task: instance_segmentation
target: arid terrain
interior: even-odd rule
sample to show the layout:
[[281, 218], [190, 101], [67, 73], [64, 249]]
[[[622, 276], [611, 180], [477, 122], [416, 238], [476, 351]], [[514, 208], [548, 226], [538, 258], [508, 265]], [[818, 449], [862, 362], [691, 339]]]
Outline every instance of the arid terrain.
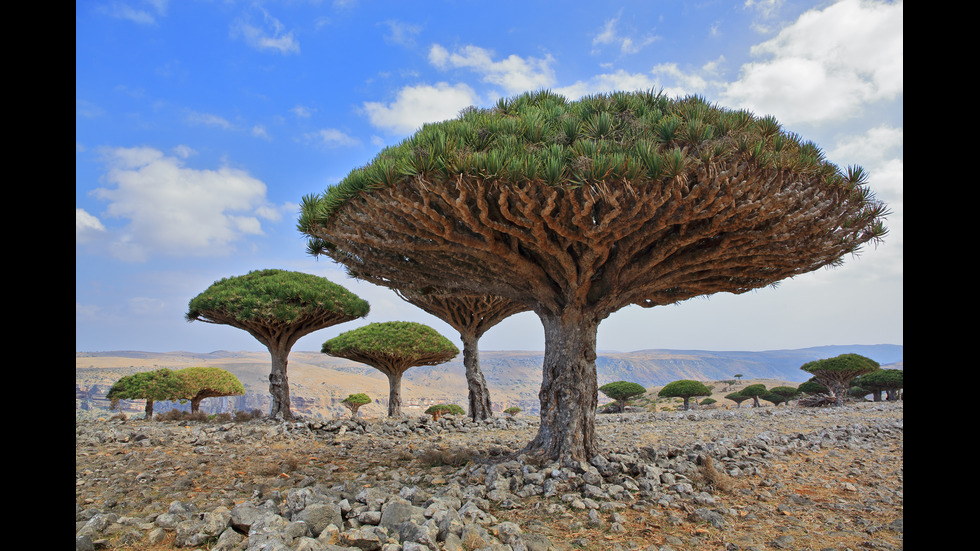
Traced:
[[[865, 403], [838, 408], [745, 407], [729, 410], [600, 416], [598, 428], [604, 454], [655, 454], [666, 472], [686, 472], [691, 487], [683, 491], [667, 484], [653, 492], [628, 491], [614, 500], [595, 499], [595, 506], [579, 507], [573, 490], [494, 501], [494, 493], [480, 493], [476, 499], [499, 523], [514, 522], [537, 547], [524, 548], [563, 550], [812, 550], [903, 549], [903, 403]], [[491, 424], [478, 429], [417, 431], [392, 439], [381, 434], [280, 429], [271, 420], [224, 424], [141, 420], [76, 422], [76, 531], [96, 514], [113, 515], [116, 522], [95, 537], [96, 547], [150, 551], [178, 548], [173, 531], [154, 539], [146, 535], [176, 501], [199, 511], [229, 510], [246, 503], [281, 498], [285, 509], [290, 490], [306, 487], [345, 487], [352, 493], [369, 487], [404, 496], [407, 487], [436, 497], [451, 486], [482, 488], [490, 464], [523, 460], [517, 453], [536, 431], [536, 419]], [[524, 472], [534, 472], [540, 466], [522, 463]], [[744, 454], [749, 463], [727, 462]], [[247, 541], [230, 548], [248, 549]], [[517, 545], [485, 549], [518, 549]], [[197, 548], [211, 550], [213, 542]]]

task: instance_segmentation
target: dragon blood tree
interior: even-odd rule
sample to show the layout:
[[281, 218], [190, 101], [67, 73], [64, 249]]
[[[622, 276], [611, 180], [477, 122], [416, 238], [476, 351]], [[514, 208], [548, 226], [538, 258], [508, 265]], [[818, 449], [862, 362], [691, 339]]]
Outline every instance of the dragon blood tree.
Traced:
[[190, 367], [175, 371], [176, 375], [184, 380], [186, 385], [186, 392], [181, 398], [189, 400], [191, 404], [191, 412], [196, 414], [199, 410], [201, 401], [206, 398], [244, 395], [245, 391], [244, 386], [236, 376], [227, 370], [215, 367]]
[[527, 311], [528, 307], [523, 304], [498, 297], [486, 295], [455, 295], [442, 294], [433, 291], [401, 290], [395, 292], [404, 300], [435, 316], [448, 324], [459, 332], [463, 345], [463, 361], [468, 389], [469, 415], [473, 420], [484, 420], [492, 416], [490, 394], [480, 365], [479, 354], [479, 340], [485, 332], [507, 318], [515, 314]]
[[491, 109], [468, 108], [455, 119], [427, 125], [401, 143], [383, 150], [370, 162], [321, 194], [304, 196], [298, 227], [309, 239], [308, 250], [344, 264], [351, 275], [399, 290], [429, 286], [460, 294], [490, 294], [524, 304], [541, 319], [545, 340], [539, 432], [524, 450], [530, 454], [565, 459], [587, 459], [598, 453], [595, 425], [597, 382], [595, 366], [597, 327], [604, 318], [629, 305], [653, 307], [720, 292], [742, 293], [840, 262], [843, 257], [884, 236], [886, 208], [866, 188], [866, 173], [858, 167], [844, 170], [826, 161], [817, 146], [781, 129], [776, 119], [713, 106], [698, 96], [673, 100], [658, 92], [617, 93], [589, 96], [575, 102], [545, 90], [501, 100]]
[[833, 396], [835, 406], [843, 406], [849, 383], [856, 377], [870, 373], [880, 369], [879, 363], [872, 359], [858, 354], [847, 353], [830, 358], [811, 361], [802, 365], [800, 369], [812, 375], [815, 380], [825, 386]]
[[403, 374], [413, 366], [437, 365], [447, 362], [459, 354], [459, 350], [447, 339], [432, 328], [422, 324], [411, 322], [392, 321], [372, 323], [343, 333], [323, 343], [321, 352], [331, 356], [344, 358], [369, 365], [380, 371], [387, 377], [389, 384], [388, 417], [401, 417], [401, 382]]
[[282, 270], [269, 269], [253, 271], [245, 275], [221, 279], [189, 302], [186, 320], [228, 325], [246, 331], [271, 351], [270, 391], [272, 398], [270, 417], [294, 421], [290, 405], [287, 371], [289, 351], [298, 339], [314, 331], [363, 317], [369, 313], [369, 304], [341, 286], [319, 276]]
[[371, 399], [364, 393], [355, 393], [347, 396], [341, 403], [351, 411], [351, 419], [355, 419], [359, 416], [358, 411], [361, 406], [371, 403]]

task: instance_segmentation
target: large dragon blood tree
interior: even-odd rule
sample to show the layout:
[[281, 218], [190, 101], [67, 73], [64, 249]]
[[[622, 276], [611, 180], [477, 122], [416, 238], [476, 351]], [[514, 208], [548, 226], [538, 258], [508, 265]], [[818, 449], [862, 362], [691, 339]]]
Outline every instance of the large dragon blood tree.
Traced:
[[525, 304], [541, 318], [545, 339], [539, 432], [526, 448], [527, 453], [561, 459], [587, 459], [599, 452], [595, 426], [597, 400], [596, 337], [600, 321], [629, 304], [652, 307], [719, 292], [742, 293], [839, 262], [864, 244], [884, 237], [886, 208], [866, 187], [866, 173], [858, 167], [843, 169], [825, 160], [818, 146], [782, 129], [776, 119], [713, 106], [700, 97], [672, 99], [653, 91], [589, 96], [575, 102], [544, 90], [499, 101], [493, 109], [467, 109], [455, 119], [428, 125], [320, 194], [304, 196], [298, 227], [309, 239], [308, 249], [345, 265], [351, 274], [399, 290], [429, 285], [461, 294], [490, 294]]

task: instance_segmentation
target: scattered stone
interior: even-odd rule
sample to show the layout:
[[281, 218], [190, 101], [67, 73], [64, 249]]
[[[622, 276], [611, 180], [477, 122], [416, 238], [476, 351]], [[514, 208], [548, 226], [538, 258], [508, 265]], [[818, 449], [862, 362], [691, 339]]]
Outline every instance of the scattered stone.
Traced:
[[[760, 508], [737, 511], [727, 508], [724, 494], [705, 484], [701, 469], [707, 462], [721, 474], [735, 479], [757, 476], [792, 454], [824, 454], [831, 460], [835, 450], [873, 450], [903, 433], [901, 414], [895, 419], [837, 422], [841, 411], [768, 407], [767, 413], [723, 410], [650, 414], [634, 413], [596, 418], [605, 451], [586, 461], [537, 465], [516, 454], [536, 424], [530, 419], [501, 418], [482, 423], [465, 419], [341, 420], [284, 423], [267, 420], [236, 424], [188, 426], [164, 423], [76, 422], [76, 551], [146, 542], [157, 546], [171, 536], [177, 547], [240, 551], [554, 551], [552, 540], [515, 522], [501, 522], [494, 512], [518, 511], [532, 500], [548, 515], [575, 517], [579, 527], [598, 530], [615, 539], [629, 533], [629, 514], [642, 513], [670, 527], [693, 523], [725, 533], [734, 521], [774, 514], [792, 518], [798, 508], [820, 505], [804, 496], [788, 495], [780, 484], [763, 479], [749, 491]], [[372, 454], [388, 454], [393, 460], [350, 472], [319, 458], [315, 472], [293, 472], [294, 458], [276, 456], [274, 442], [314, 442], [334, 450], [338, 458], [371, 458]], [[901, 481], [891, 494], [883, 483], [871, 487], [842, 480], [828, 486], [844, 494], [869, 495], [861, 507], [874, 507], [876, 503], [901, 502]], [[220, 487], [207, 487], [208, 472], [228, 456], [237, 454], [255, 469]], [[903, 524], [900, 518], [871, 525], [833, 527], [841, 533], [887, 534], [901, 538]], [[793, 549], [800, 545], [790, 534], [764, 542], [770, 548]], [[657, 551], [687, 549], [690, 543], [668, 535]], [[407, 465], [411, 459], [439, 460], [421, 475]], [[570, 535], [562, 544], [595, 549], [592, 539]], [[708, 422], [724, 429], [702, 435], [697, 427]], [[212, 493], [204, 499], [187, 497], [203, 486]], [[651, 439], [642, 431], [658, 430], [672, 438]], [[792, 420], [796, 426], [813, 425], [812, 430], [782, 430]], [[849, 468], [872, 470], [874, 453], [866, 463]], [[426, 453], [440, 446], [458, 453]], [[167, 503], [166, 510], [147, 511], [156, 503]], [[729, 544], [726, 550], [753, 548], [740, 544]], [[599, 547], [639, 549], [618, 543]], [[828, 511], [843, 510], [844, 505], [827, 504]], [[129, 464], [137, 455], [153, 459]]]

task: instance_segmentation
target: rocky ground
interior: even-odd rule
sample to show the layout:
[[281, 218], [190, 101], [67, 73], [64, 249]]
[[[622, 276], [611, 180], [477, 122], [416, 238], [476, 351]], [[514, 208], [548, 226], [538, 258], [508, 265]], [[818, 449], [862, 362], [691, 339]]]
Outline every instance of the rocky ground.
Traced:
[[294, 423], [249, 422], [76, 421], [76, 549], [330, 551], [532, 551], [594, 549], [607, 551], [903, 549], [903, 403], [856, 403], [842, 408], [747, 408], [598, 416], [603, 454], [586, 463], [538, 464], [516, 453], [536, 432], [536, 420], [528, 417], [477, 423], [452, 418]]

